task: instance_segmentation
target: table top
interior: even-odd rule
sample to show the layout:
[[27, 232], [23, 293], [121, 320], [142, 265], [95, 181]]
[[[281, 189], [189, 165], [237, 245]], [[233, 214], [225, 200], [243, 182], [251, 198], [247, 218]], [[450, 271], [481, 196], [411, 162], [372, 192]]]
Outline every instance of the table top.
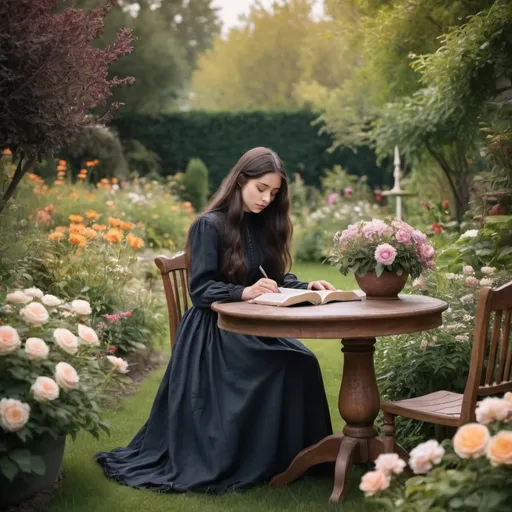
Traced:
[[442, 312], [449, 308], [447, 303], [435, 298], [418, 295], [400, 295], [400, 300], [367, 300], [347, 302], [337, 302], [316, 306], [311, 305], [288, 307], [280, 307], [251, 304], [247, 302], [215, 302], [211, 308], [219, 314], [218, 324], [219, 328], [233, 332], [263, 336], [282, 336], [307, 338], [364, 337], [373, 337], [385, 335], [418, 332], [434, 328], [442, 324]]

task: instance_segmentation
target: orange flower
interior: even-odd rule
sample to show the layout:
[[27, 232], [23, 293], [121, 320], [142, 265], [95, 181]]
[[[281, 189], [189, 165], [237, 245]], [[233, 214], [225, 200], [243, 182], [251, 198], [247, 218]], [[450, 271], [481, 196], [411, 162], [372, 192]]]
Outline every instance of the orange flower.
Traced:
[[69, 237], [69, 242], [74, 245], [76, 245], [82, 248], [86, 246], [87, 241], [86, 239], [83, 235], [75, 233], [70, 232]]
[[83, 233], [86, 238], [91, 240], [95, 238], [97, 234], [97, 233], [94, 229], [90, 228], [85, 228], [84, 232]]
[[51, 216], [55, 211], [55, 207], [52, 203], [44, 207], [44, 210], [50, 214]]
[[144, 245], [144, 241], [139, 237], [133, 235], [133, 234], [129, 233], [126, 238], [128, 245], [132, 248], [137, 250], [141, 249]]
[[86, 161], [85, 164], [86, 167], [90, 167], [94, 166], [94, 162], [92, 161]]
[[58, 163], [58, 165], [66, 166], [67, 164], [66, 160], [59, 160]]
[[75, 215], [71, 214], [73, 215], [69, 215], [69, 220], [73, 223], [80, 223], [83, 221], [83, 217], [79, 215]]
[[120, 227], [122, 223], [121, 219], [117, 218], [109, 217], [108, 222], [109, 226], [118, 228]]
[[99, 161], [98, 159], [94, 159], [93, 162], [94, 165], [96, 165], [100, 162]]
[[173, 205], [173, 207], [172, 205], [170, 209], [171, 211], [172, 212], [177, 212], [179, 209], [179, 207], [175, 205]]
[[77, 234], [81, 234], [84, 232], [85, 228], [86, 227], [82, 224], [71, 224], [69, 227], [69, 232], [72, 233]]
[[106, 229], [106, 226], [102, 224], [93, 224], [92, 227], [92, 229], [98, 232], [107, 230]]
[[12, 155], [12, 153], [10, 149], [9, 148], [5, 148], [2, 152], [3, 157], [4, 156], [8, 156]]
[[79, 195], [77, 192], [73, 191], [69, 196], [72, 200], [76, 200], [79, 199], [80, 196]]
[[512, 465], [512, 431], [500, 431], [490, 439], [487, 449], [487, 456], [493, 466], [502, 465], [500, 464]]
[[100, 180], [100, 183], [105, 184], [109, 184], [109, 180], [110, 179], [104, 178]]
[[93, 201], [95, 198], [96, 197], [94, 193], [90, 193], [87, 195], [87, 199], [91, 201]]
[[68, 229], [64, 226], [58, 226], [55, 228], [55, 232], [65, 233], [67, 230]]
[[85, 214], [88, 219], [95, 220], [99, 218], [99, 216], [100, 216], [98, 212], [94, 210], [87, 210]]
[[114, 177], [113, 177], [111, 181], [112, 181], [113, 184], [117, 184], [118, 182], [118, 178]]
[[62, 180], [55, 180], [54, 183], [55, 186], [60, 186], [65, 184], [66, 183]]
[[48, 235], [48, 239], [51, 241], [59, 241], [63, 239], [64, 237], [64, 233], [55, 231], [56, 232], [53, 232]]
[[452, 440], [454, 449], [456, 453], [459, 457], [464, 459], [481, 457], [485, 453], [490, 437], [487, 427], [478, 423], [467, 423], [459, 428]]
[[140, 220], [137, 224], [138, 229], [139, 228], [142, 228], [143, 226], [143, 224]]
[[121, 222], [121, 225], [119, 226], [121, 230], [129, 230], [133, 229], [134, 225], [133, 223], [129, 222]]
[[67, 166], [65, 165], [58, 165], [57, 167], [57, 171], [65, 171], [67, 170]]
[[119, 230], [115, 228], [113, 228], [108, 231], [107, 231], [104, 236], [105, 240], [110, 243], [117, 243], [121, 241], [123, 237], [123, 233]]

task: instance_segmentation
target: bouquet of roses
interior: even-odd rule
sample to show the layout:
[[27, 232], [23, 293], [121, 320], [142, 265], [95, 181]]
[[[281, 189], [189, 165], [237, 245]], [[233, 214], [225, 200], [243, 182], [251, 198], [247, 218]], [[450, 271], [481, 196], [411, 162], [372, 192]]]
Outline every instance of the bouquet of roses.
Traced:
[[414, 278], [419, 277], [424, 269], [435, 269], [434, 254], [434, 248], [427, 241], [426, 235], [415, 229], [405, 222], [396, 219], [389, 222], [375, 219], [371, 221], [363, 221], [350, 225], [344, 231], [335, 233], [334, 240], [334, 247], [330, 255], [331, 262], [338, 265], [341, 273], [346, 275], [351, 271], [362, 277], [373, 270], [378, 278], [385, 272], [392, 272], [400, 276], [406, 272]]

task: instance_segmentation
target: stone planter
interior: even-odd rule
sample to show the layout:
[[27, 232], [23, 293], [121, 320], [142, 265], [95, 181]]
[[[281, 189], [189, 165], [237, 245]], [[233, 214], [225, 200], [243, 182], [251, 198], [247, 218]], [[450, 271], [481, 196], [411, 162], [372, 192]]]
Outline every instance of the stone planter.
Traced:
[[366, 293], [366, 300], [379, 299], [386, 299], [395, 300], [399, 299], [398, 294], [403, 290], [408, 278], [408, 273], [404, 273], [400, 276], [399, 276], [393, 272], [383, 272], [380, 277], [377, 277], [375, 271], [371, 271], [363, 276], [359, 276], [355, 273], [355, 278], [361, 290]]
[[[33, 455], [40, 455], [44, 460], [46, 467], [46, 473], [42, 475], [19, 473], [12, 482], [0, 474], [0, 509], [16, 505], [28, 499], [37, 493], [52, 488], [60, 470], [64, 452], [65, 444], [65, 436], [55, 440], [52, 437], [46, 436], [27, 443], [24, 447], [30, 450]], [[0, 442], [3, 436], [0, 433]]]

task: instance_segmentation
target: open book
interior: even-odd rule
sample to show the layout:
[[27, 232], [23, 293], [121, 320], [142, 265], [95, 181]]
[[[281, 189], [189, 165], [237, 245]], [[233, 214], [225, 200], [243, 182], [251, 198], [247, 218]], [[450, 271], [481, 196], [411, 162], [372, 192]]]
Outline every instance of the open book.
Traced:
[[249, 301], [249, 303], [274, 306], [283, 307], [290, 306], [302, 303], [308, 302], [314, 305], [318, 305], [338, 301], [358, 301], [365, 296], [364, 292], [357, 290], [348, 291], [338, 290], [307, 290], [287, 288], [282, 287], [278, 289], [280, 293], [269, 293], [263, 294], [256, 298]]

